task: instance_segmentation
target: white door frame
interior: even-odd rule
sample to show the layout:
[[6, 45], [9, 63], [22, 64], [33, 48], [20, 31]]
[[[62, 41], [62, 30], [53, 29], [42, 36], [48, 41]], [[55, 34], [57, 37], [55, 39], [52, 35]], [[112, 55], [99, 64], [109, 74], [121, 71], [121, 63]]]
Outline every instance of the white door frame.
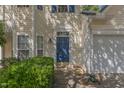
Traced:
[[3, 54], [2, 56], [3, 51], [2, 53], [2, 47], [0, 45], [0, 60], [2, 60], [3, 56], [2, 58]]
[[[56, 39], [58, 36], [57, 37], [57, 32], [68, 32], [69, 33], [68, 38], [69, 36], [69, 61], [71, 62], [72, 61], [71, 54], [71, 46], [72, 48], [71, 44], [71, 40], [72, 26], [71, 25], [65, 22], [60, 23], [62, 24], [57, 25], [55, 29], [55, 54], [54, 61], [57, 62], [57, 55], [56, 54], [57, 50], [56, 43], [57, 39]], [[63, 35], [62, 37], [68, 37], [64, 35]]]

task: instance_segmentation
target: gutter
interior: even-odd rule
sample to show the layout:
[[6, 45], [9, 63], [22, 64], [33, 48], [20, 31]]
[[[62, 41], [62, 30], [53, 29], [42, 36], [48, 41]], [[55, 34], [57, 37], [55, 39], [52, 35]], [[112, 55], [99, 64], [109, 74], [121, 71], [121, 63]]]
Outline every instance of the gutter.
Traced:
[[82, 11], [81, 14], [83, 14], [87, 16], [91, 16], [96, 15], [96, 12], [92, 11]]

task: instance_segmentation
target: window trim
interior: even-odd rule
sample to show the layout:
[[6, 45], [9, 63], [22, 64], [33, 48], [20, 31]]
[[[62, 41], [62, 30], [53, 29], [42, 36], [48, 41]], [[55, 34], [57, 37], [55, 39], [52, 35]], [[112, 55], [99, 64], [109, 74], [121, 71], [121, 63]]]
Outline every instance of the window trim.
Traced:
[[[38, 51], [37, 53], [38, 50], [42, 50], [43, 51], [42, 56], [44, 55], [44, 39], [42, 35], [38, 35], [37, 33], [36, 37], [36, 56], [38, 56]], [[42, 37], [42, 41], [43, 39], [42, 44], [43, 42], [42, 48], [37, 49], [39, 48], [37, 48], [38, 44], [37, 39], [38, 36]]]

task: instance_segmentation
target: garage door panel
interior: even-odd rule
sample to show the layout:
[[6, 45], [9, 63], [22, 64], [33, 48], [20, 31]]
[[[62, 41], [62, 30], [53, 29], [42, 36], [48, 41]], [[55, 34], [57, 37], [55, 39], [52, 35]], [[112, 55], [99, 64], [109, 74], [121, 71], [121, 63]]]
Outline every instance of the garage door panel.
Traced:
[[94, 68], [95, 72], [101, 73], [102, 72], [109, 72], [113, 71], [113, 59], [114, 61], [113, 56], [113, 48], [112, 44], [113, 46], [113, 41], [110, 37], [106, 37], [106, 38], [103, 36], [95, 36], [94, 41], [94, 58], [95, 60], [94, 61], [95, 65], [94, 63]]
[[124, 36], [122, 35], [111, 35], [113, 36], [107, 35], [101, 36], [95, 35], [94, 38], [93, 44], [94, 52], [93, 50], [94, 54], [93, 69], [95, 72], [104, 73], [102, 72], [107, 73], [124, 73]]
[[123, 40], [124, 37], [122, 36], [121, 35], [118, 39], [114, 39], [114, 49], [115, 47], [114, 52], [114, 59], [115, 65], [115, 69], [117, 73], [123, 73], [124, 71], [124, 38]]

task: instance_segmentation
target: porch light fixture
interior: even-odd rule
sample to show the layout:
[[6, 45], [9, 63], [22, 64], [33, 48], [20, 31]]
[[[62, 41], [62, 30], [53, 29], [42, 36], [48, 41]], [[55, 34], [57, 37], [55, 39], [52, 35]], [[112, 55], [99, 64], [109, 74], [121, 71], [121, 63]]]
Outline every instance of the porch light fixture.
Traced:
[[49, 44], [53, 43], [53, 40], [51, 38], [49, 38], [48, 43], [51, 43]]

